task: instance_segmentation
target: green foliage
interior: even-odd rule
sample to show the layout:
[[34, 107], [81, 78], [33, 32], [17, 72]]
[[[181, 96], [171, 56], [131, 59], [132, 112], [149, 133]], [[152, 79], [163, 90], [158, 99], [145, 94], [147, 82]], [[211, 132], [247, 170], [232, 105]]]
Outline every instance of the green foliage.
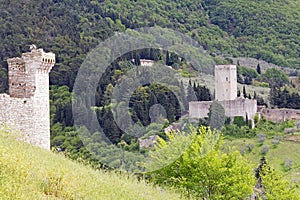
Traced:
[[50, 91], [50, 113], [51, 113], [50, 117], [51, 125], [53, 125], [58, 122], [62, 123], [63, 126], [71, 126], [73, 125], [72, 106], [72, 94], [69, 90], [69, 86], [51, 86]]
[[276, 123], [262, 119], [258, 120], [256, 117], [255, 127], [253, 128], [249, 127], [242, 118], [238, 117], [235, 117], [235, 122], [232, 124], [226, 124], [221, 130], [222, 134], [226, 137], [231, 138], [252, 138], [256, 136], [264, 135], [264, 139], [266, 139], [266, 137], [272, 137], [276, 135], [279, 136], [284, 135], [284, 131], [286, 128], [290, 128], [294, 127], [294, 122], [288, 120], [281, 123]]
[[255, 136], [256, 134], [255, 129], [248, 128], [250, 127], [248, 126], [243, 126], [239, 127], [238, 125], [234, 124], [226, 124], [221, 130], [222, 134], [226, 137], [231, 138], [251, 138]]
[[[251, 195], [254, 184], [254, 175], [246, 160], [237, 152], [229, 154], [225, 154], [220, 151], [219, 148], [221, 140], [217, 131], [213, 131], [201, 126], [199, 130], [192, 129], [189, 137], [193, 136], [194, 139], [189, 147], [178, 159], [162, 168], [150, 173], [151, 180], [158, 184], [178, 188], [187, 196], [199, 198], [220, 199], [243, 199]], [[178, 138], [174, 133], [169, 139], [169, 141], [159, 140], [159, 141], [156, 147], [156, 151], [153, 157], [163, 162], [165, 158], [168, 158], [168, 155], [173, 153], [163, 150], [176, 146], [177, 141], [181, 139], [181, 133]]]
[[252, 84], [253, 85], [255, 86], [268, 88], [270, 86], [269, 83], [265, 82], [261, 81], [263, 82], [255, 80], [254, 80]]
[[244, 118], [241, 116], [235, 116], [233, 122], [233, 124], [235, 124], [239, 127], [245, 126], [246, 124]]
[[288, 181], [284, 180], [283, 180], [282, 176], [271, 167], [267, 164], [263, 164], [261, 167], [259, 175], [261, 179], [261, 183], [264, 189], [264, 191], [262, 195], [260, 195], [264, 198], [272, 200], [283, 200], [287, 199], [294, 200], [299, 200], [300, 198], [299, 196], [295, 194], [295, 190], [294, 189]]
[[209, 122], [209, 126], [213, 129], [221, 129], [221, 128], [225, 123], [226, 118], [225, 114], [225, 110], [222, 105], [217, 102], [218, 101], [213, 101], [209, 109], [208, 117]]
[[298, 0], [261, 1], [235, 0], [230, 1], [216, 0], [204, 0], [205, 9], [208, 11], [211, 22], [219, 27], [230, 35], [235, 37], [237, 48], [242, 54], [248, 57], [253, 57], [283, 66], [299, 68], [299, 60], [297, 57], [299, 46], [300, 45], [296, 42], [300, 40], [298, 32], [299, 32], [300, 23], [298, 18], [300, 4]]
[[275, 106], [279, 108], [285, 108], [296, 109], [300, 109], [300, 94], [298, 91], [294, 91], [290, 88], [286, 86], [281, 87], [273, 86], [270, 91], [270, 102], [272, 106]]
[[248, 67], [238, 66], [237, 65], [237, 70], [238, 82], [242, 84], [252, 85], [250, 84], [252, 84], [252, 80], [259, 77], [259, 75], [256, 70]]
[[287, 75], [282, 71], [274, 68], [270, 68], [265, 71], [265, 72], [262, 76], [262, 80], [270, 84], [271, 85], [277, 85], [281, 86], [285, 84], [289, 84], [289, 79]]

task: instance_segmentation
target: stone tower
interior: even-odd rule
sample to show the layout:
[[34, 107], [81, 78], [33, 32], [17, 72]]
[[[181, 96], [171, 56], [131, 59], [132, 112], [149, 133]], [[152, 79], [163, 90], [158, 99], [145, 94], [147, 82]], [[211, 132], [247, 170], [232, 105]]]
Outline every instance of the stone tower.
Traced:
[[33, 44], [31, 47], [31, 52], [23, 53], [21, 58], [17, 57], [8, 59], [8, 68], [9, 96], [5, 94], [0, 94], [0, 105], [1, 109], [0, 116], [0, 122], [10, 125], [18, 129], [25, 134], [25, 140], [30, 143], [50, 150], [50, 126], [49, 91], [49, 73], [55, 63], [55, 53], [46, 53], [41, 49], [37, 49]]
[[236, 66], [234, 65], [216, 65], [215, 68], [215, 99], [219, 101], [231, 100], [235, 100], [237, 97], [237, 75]]

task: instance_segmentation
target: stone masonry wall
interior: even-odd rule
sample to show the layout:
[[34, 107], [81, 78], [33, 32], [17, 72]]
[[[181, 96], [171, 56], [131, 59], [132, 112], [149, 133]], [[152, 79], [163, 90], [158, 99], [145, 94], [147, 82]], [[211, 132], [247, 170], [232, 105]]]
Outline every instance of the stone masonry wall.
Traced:
[[290, 109], [276, 109], [263, 108], [260, 112], [261, 116], [265, 117], [268, 120], [275, 122], [282, 122], [288, 119], [295, 120], [300, 120], [300, 110]]
[[[252, 100], [243, 98], [238, 98], [234, 100], [222, 101], [217, 101], [224, 107], [225, 111], [225, 115], [228, 117], [241, 116], [245, 118], [243, 119], [246, 119], [246, 115], [249, 117], [247, 118], [252, 120], [257, 112], [257, 104], [256, 100]], [[208, 116], [210, 106], [212, 102], [213, 101], [204, 101], [200, 102], [190, 102], [189, 105], [189, 112], [190, 118], [203, 118]]]

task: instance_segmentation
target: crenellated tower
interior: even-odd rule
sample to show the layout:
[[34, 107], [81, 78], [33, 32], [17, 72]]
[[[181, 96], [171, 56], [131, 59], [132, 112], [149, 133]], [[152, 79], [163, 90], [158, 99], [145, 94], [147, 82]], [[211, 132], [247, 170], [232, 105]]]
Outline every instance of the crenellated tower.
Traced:
[[23, 53], [21, 58], [17, 57], [8, 59], [9, 95], [9, 99], [3, 100], [3, 105], [6, 104], [10, 109], [9, 114], [5, 115], [1, 113], [0, 120], [1, 121], [12, 125], [24, 132], [26, 136], [25, 138], [29, 143], [43, 147], [50, 150], [50, 127], [49, 82], [49, 73], [55, 64], [55, 53], [47, 53], [42, 50], [44, 49], [38, 49], [33, 45], [31, 45], [31, 52]]

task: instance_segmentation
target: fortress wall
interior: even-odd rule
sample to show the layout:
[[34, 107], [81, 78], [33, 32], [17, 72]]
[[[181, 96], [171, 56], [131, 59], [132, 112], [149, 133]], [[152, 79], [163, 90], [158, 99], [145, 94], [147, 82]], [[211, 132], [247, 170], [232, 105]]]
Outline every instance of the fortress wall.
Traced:
[[13, 98], [6, 94], [0, 94], [0, 103], [1, 107], [0, 112], [0, 123], [2, 124], [6, 124], [10, 126], [19, 130], [25, 134], [25, 140], [28, 141], [30, 140], [29, 135], [33, 130], [34, 132], [32, 124], [35, 122], [32, 120], [33, 112], [33, 100], [28, 98]]
[[[246, 115], [248, 115], [248, 119], [253, 119], [255, 115], [257, 112], [257, 104], [256, 100], [253, 100], [241, 98], [238, 98], [234, 100], [222, 101], [217, 101], [224, 107], [225, 111], [225, 115], [229, 117], [240, 116], [244, 117], [244, 119], [246, 119]], [[191, 118], [203, 118], [208, 116], [210, 106], [212, 102], [213, 101], [208, 101], [198, 102], [194, 101], [196, 102], [190, 102], [189, 105], [189, 114]]]
[[248, 119], [254, 119], [254, 118], [257, 113], [257, 100], [254, 100], [246, 99], [245, 104], [245, 109], [248, 116]]
[[253, 119], [255, 115], [257, 112], [257, 101], [255, 100], [246, 99], [242, 98], [237, 98], [236, 100], [230, 101], [221, 101], [220, 103], [225, 109], [225, 115], [229, 117], [240, 116], [244, 117], [245, 120], [246, 118], [246, 114], [248, 117], [248, 119]]
[[240, 116], [245, 116], [245, 112], [244, 101], [239, 99], [231, 101], [220, 101], [219, 103], [224, 107], [225, 111], [225, 115], [229, 117]]
[[275, 122], [282, 122], [288, 119], [295, 120], [300, 120], [300, 110], [290, 109], [275, 109], [263, 108], [261, 111], [261, 115], [267, 119], [267, 120]]
[[210, 106], [212, 102], [213, 101], [204, 101], [198, 102], [200, 101], [196, 101], [192, 102], [189, 102], [189, 114], [190, 118], [203, 118], [208, 116]]

